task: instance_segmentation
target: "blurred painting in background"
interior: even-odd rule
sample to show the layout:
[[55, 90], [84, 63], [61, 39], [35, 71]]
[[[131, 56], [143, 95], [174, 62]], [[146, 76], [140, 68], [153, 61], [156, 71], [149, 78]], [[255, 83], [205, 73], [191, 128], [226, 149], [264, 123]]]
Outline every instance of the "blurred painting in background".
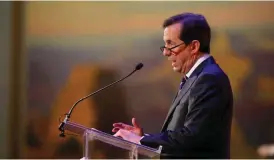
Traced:
[[[64, 115], [77, 100], [102, 87], [124, 76], [133, 70], [136, 64], [140, 62], [144, 63], [144, 68], [125, 81], [94, 96], [80, 103], [73, 113], [70, 120], [111, 134], [112, 123], [120, 121], [131, 123], [131, 118], [136, 116], [146, 133], [157, 133], [160, 129], [180, 81], [180, 76], [172, 71], [171, 64], [163, 57], [159, 48], [163, 43], [162, 37], [163, 33], [161, 26], [163, 20], [175, 14], [183, 12], [192, 12], [204, 14], [212, 27], [212, 38], [211, 53], [230, 78], [235, 98], [231, 152], [232, 158], [258, 158], [256, 150], [259, 145], [274, 142], [274, 72], [273, 68], [274, 52], [274, 9], [274, 2], [117, 2], [35, 2], [26, 2], [25, 9], [25, 21], [26, 49], [28, 57], [28, 110], [24, 151], [22, 158], [82, 158], [82, 137], [71, 135], [61, 138], [58, 131], [59, 117]], [[94, 153], [98, 158], [119, 157], [113, 149], [100, 150], [99, 144]]]

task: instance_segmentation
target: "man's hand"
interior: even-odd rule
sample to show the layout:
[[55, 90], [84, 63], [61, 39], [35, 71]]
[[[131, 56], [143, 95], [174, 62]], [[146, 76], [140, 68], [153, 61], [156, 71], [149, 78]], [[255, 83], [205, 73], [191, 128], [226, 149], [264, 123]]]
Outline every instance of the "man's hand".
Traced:
[[[134, 133], [136, 135], [140, 136], [140, 137], [144, 135], [143, 130], [137, 122], [135, 118], [132, 118], [132, 126], [130, 125], [125, 124], [120, 122], [121, 123], [114, 123], [113, 125], [114, 129], [113, 127], [112, 132], [117, 132], [122, 129], [123, 130], [124, 130]], [[117, 133], [114, 135], [118, 134], [117, 135], [122, 133]], [[124, 133], [123, 131], [120, 132]]]
[[121, 137], [125, 140], [135, 143], [139, 143], [141, 139], [141, 136], [138, 135], [128, 130], [120, 129], [113, 135], [116, 137]]
[[259, 155], [264, 157], [273, 156], [274, 154], [274, 145], [272, 144], [266, 144], [259, 146], [259, 148], [257, 150], [257, 151]]

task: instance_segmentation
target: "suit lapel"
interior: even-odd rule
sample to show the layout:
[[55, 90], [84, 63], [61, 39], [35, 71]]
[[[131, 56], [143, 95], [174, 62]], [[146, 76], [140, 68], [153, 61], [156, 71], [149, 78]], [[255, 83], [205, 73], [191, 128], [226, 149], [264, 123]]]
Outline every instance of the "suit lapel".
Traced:
[[175, 109], [177, 105], [182, 98], [187, 92], [190, 88], [194, 81], [196, 80], [197, 76], [193, 77], [192, 77], [188, 79], [179, 93], [178, 95], [177, 93], [177, 97], [174, 100], [169, 110], [161, 130], [163, 130], [164, 129], [167, 122], [171, 115]]
[[200, 64], [194, 71], [184, 85], [180, 92], [181, 93], [177, 93], [176, 98], [174, 98], [173, 102], [169, 110], [163, 125], [161, 131], [162, 133], [165, 129], [167, 124], [168, 124], [169, 120], [172, 116], [173, 112], [180, 101], [183, 97], [188, 91], [191, 87], [193, 83], [194, 83], [198, 76], [202, 71], [205, 66], [207, 65], [216, 63], [213, 57], [209, 57], [209, 58]]

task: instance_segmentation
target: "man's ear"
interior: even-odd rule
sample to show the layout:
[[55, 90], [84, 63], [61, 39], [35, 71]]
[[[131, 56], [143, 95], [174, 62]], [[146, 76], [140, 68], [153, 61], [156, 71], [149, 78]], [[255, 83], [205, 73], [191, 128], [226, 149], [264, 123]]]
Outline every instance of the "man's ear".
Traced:
[[191, 49], [191, 54], [195, 54], [199, 52], [200, 46], [200, 42], [198, 40], [194, 40], [191, 42], [190, 51]]

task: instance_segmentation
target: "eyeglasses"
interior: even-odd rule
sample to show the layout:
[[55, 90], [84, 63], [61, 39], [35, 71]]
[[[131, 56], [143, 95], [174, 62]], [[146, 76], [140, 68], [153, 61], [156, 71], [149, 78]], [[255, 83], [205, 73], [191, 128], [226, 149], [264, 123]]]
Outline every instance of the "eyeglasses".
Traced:
[[178, 47], [183, 44], [186, 44], [184, 42], [180, 44], [170, 48], [164, 46], [160, 47], [160, 49], [163, 53], [165, 49], [166, 49], [171, 52], [172, 52], [172, 49], [174, 49]]

